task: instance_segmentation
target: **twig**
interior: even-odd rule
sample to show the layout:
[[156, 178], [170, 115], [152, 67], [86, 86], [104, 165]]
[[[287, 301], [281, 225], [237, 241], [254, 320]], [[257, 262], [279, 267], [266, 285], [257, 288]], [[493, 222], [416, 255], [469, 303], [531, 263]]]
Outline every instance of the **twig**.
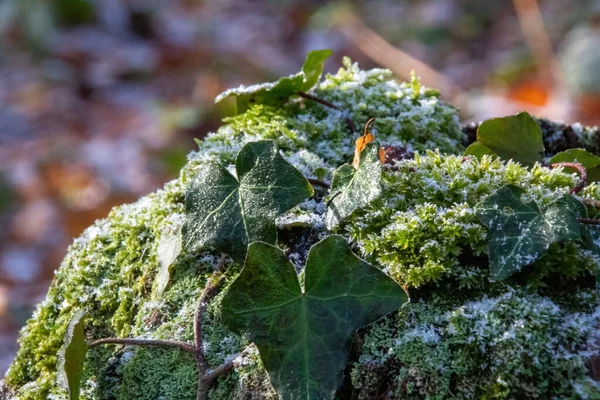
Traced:
[[578, 194], [585, 186], [587, 179], [587, 172], [585, 168], [579, 163], [571, 162], [561, 162], [559, 163], [551, 164], [551, 167], [554, 168], [559, 166], [576, 169], [580, 176], [578, 183], [574, 187], [570, 189], [569, 193], [574, 194]]
[[197, 400], [206, 400], [208, 397], [208, 392], [214, 380], [206, 380], [206, 374], [208, 369], [208, 365], [204, 351], [203, 340], [203, 327], [202, 318], [207, 309], [210, 302], [215, 295], [224, 277], [222, 273], [222, 269], [226, 262], [227, 256], [223, 253], [216, 268], [209, 278], [200, 297], [194, 317], [194, 341], [196, 352], [196, 360], [199, 374], [197, 392]]
[[196, 347], [187, 343], [183, 342], [164, 340], [138, 339], [124, 338], [102, 338], [104, 339], [95, 340], [88, 343], [89, 348], [104, 344], [132, 345], [146, 347], [165, 347], [178, 348], [184, 351], [194, 354], [196, 353]]
[[599, 219], [581, 218], [577, 220], [581, 223], [595, 225], [600, 225], [600, 219]]
[[459, 108], [463, 108], [466, 97], [462, 89], [439, 72], [435, 70], [430, 66], [395, 47], [378, 34], [366, 26], [354, 12], [347, 11], [337, 17], [337, 25], [346, 38], [354, 44], [366, 55], [374, 61], [384, 67], [389, 69], [398, 76], [404, 79], [409, 79], [412, 70], [417, 70], [425, 85], [438, 88], [442, 94], [448, 95]]
[[[343, 109], [325, 100], [304, 92], [298, 90], [297, 95], [303, 98], [317, 102], [325, 106], [345, 113]], [[355, 126], [353, 122], [350, 117], [346, 115], [345, 117], [345, 121], [351, 132], [354, 135], [356, 132]]]
[[309, 178], [307, 178], [307, 180], [311, 185], [315, 186], [320, 186], [326, 189], [329, 189], [330, 187], [331, 186], [327, 183], [323, 181], [315, 179]]
[[[224, 253], [220, 259], [216, 268], [208, 280], [200, 297], [194, 317], [194, 344], [190, 344], [182, 342], [167, 340], [134, 339], [124, 338], [105, 338], [89, 342], [88, 346], [92, 347], [103, 344], [138, 345], [136, 346], [177, 348], [194, 355], [198, 369], [197, 400], [207, 400], [209, 391], [212, 386], [217, 379], [233, 370], [237, 365], [233, 360], [225, 363], [211, 371], [209, 371], [203, 344], [203, 329], [202, 318], [207, 309], [210, 302], [215, 296], [224, 278], [222, 270], [227, 261], [227, 257]], [[245, 349], [240, 355], [245, 355], [249, 349]]]
[[513, 0], [513, 4], [515, 8], [521, 29], [525, 40], [540, 74], [546, 82], [551, 82], [555, 85], [561, 83], [559, 63], [553, 53], [552, 44], [544, 25], [543, 18], [537, 0]]

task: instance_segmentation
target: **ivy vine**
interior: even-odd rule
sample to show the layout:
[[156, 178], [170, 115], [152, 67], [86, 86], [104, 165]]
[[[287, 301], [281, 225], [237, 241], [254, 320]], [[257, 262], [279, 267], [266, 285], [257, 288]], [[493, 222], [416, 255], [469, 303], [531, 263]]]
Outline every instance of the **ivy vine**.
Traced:
[[[352, 334], [358, 329], [397, 309], [409, 299], [402, 288], [379, 269], [356, 256], [343, 236], [332, 234], [311, 247], [301, 280], [277, 242], [275, 218], [314, 195], [313, 185], [329, 195], [326, 222], [327, 229], [333, 233], [351, 214], [378, 199], [384, 191], [382, 172], [399, 173], [390, 157], [399, 152], [389, 147], [384, 151], [368, 130], [369, 120], [362, 136], [357, 139], [355, 163], [343, 165], [334, 171], [331, 183], [306, 178], [280, 155], [279, 150], [273, 141], [250, 142], [241, 149], [235, 161], [235, 176], [223, 165], [209, 161], [199, 168], [197, 176], [187, 187], [185, 224], [171, 227], [161, 235], [158, 248], [160, 269], [157, 279], [160, 293], [168, 285], [169, 269], [183, 248], [189, 253], [211, 249], [223, 254], [202, 292], [195, 311], [193, 343], [164, 340], [124, 338], [105, 338], [88, 341], [85, 330], [85, 311], [77, 311], [69, 322], [59, 357], [58, 380], [72, 400], [78, 399], [87, 349], [101, 345], [168, 347], [193, 354], [198, 368], [197, 400], [204, 400], [217, 380], [237, 367], [236, 361], [228, 361], [216, 368], [209, 370], [203, 343], [203, 317], [211, 301], [218, 293], [224, 280], [224, 271], [231, 261], [244, 264], [241, 272], [229, 286], [220, 306], [223, 322], [234, 333], [247, 336], [257, 348], [275, 390], [285, 399], [333, 398], [341, 382]], [[593, 236], [582, 224], [600, 225], [600, 220], [588, 218], [588, 208], [600, 208], [600, 201], [575, 197], [586, 183], [588, 170], [600, 169], [600, 158], [578, 149], [558, 154], [551, 159], [551, 167], [572, 168], [580, 173], [580, 180], [572, 190], [543, 209], [531, 202], [523, 201], [523, 189], [513, 186], [502, 187], [475, 206], [476, 215], [488, 229], [490, 236], [488, 250], [492, 277], [504, 280], [542, 256], [553, 243], [577, 240], [595, 247]], [[527, 166], [542, 162], [544, 149], [539, 127], [526, 112], [517, 115], [485, 121], [479, 128], [476, 141], [465, 152], [466, 157], [496, 157], [513, 160]], [[252, 103], [279, 104], [293, 95], [334, 108], [338, 107], [307, 93], [319, 80], [325, 60], [332, 52], [324, 50], [309, 54], [301, 72], [273, 83], [226, 91], [217, 100], [235, 96], [240, 113]], [[353, 121], [346, 117], [350, 131], [355, 132]]]

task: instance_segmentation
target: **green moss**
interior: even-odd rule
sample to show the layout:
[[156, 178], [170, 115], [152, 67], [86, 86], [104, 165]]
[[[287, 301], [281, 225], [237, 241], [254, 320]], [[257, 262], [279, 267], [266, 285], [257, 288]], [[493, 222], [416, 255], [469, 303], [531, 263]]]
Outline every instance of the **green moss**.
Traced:
[[[88, 332], [91, 339], [110, 336], [192, 340], [193, 315], [201, 291], [218, 258], [216, 253], [182, 254], [173, 265], [170, 282], [161, 297], [156, 293], [157, 245], [165, 220], [182, 214], [185, 187], [203, 162], [213, 159], [230, 166], [242, 145], [250, 140], [273, 139], [279, 144], [285, 157], [306, 176], [329, 180], [335, 168], [353, 158], [355, 138], [346, 126], [345, 117], [350, 116], [359, 130], [369, 117], [377, 117], [373, 134], [385, 145], [393, 145], [419, 152], [413, 160], [400, 161], [397, 171], [384, 172], [385, 195], [368, 208], [357, 212], [337, 230], [354, 242], [357, 253], [375, 263], [411, 291], [412, 303], [363, 332], [363, 345], [354, 361], [350, 392], [358, 398], [386, 392], [393, 398], [515, 398], [552, 393], [568, 398], [584, 392], [593, 399], [600, 387], [585, 376], [584, 358], [598, 353], [591, 325], [598, 322], [598, 296], [589, 283], [600, 266], [599, 256], [577, 243], [553, 245], [545, 256], [507, 282], [493, 282], [488, 273], [486, 228], [474, 216], [472, 206], [496, 189], [510, 183], [526, 189], [528, 197], [544, 207], [555, 197], [569, 191], [577, 177], [536, 165], [532, 169], [490, 159], [462, 159], [463, 139], [455, 109], [439, 100], [435, 92], [421, 86], [417, 80], [400, 84], [390, 81], [391, 73], [383, 70], [362, 71], [345, 59], [345, 68], [323, 80], [314, 94], [342, 108], [344, 112], [302, 99], [291, 99], [281, 108], [254, 105], [244, 114], [228, 119], [228, 123], [199, 143], [199, 151], [191, 153], [178, 179], [135, 203], [115, 208], [105, 220], [98, 221], [72, 244], [46, 297], [21, 333], [21, 348], [5, 380], [15, 399], [64, 399], [64, 394], [56, 385], [56, 357], [68, 320], [76, 309], [86, 308], [91, 323]], [[172, 349], [145, 349], [104, 346], [91, 351], [86, 362], [84, 399], [129, 399], [193, 398], [197, 380], [196, 367], [188, 355]], [[278, 219], [280, 244], [299, 266], [313, 242], [324, 234], [325, 200], [318, 195]], [[256, 352], [242, 358], [242, 366], [220, 381], [211, 392], [211, 399], [276, 398]], [[218, 295], [204, 317], [206, 351], [211, 369], [239, 353], [248, 342], [230, 333], [220, 323]], [[600, 200], [600, 187], [590, 184], [580, 195]], [[240, 265], [234, 264], [227, 270], [229, 282], [240, 271]], [[478, 311], [476, 304], [490, 304], [489, 314]], [[544, 337], [550, 338], [550, 348], [542, 346]]]
[[[600, 307], [592, 314], [569, 313], [546, 297], [510, 290], [490, 298], [485, 296], [467, 302], [453, 301], [445, 297], [437, 297], [426, 303], [407, 304], [395, 318], [389, 317], [370, 328], [364, 339], [360, 358], [353, 367], [352, 376], [359, 398], [391, 397], [407, 399], [524, 398], [587, 398], [599, 398], [599, 385], [588, 376], [585, 357], [581, 350], [589, 338], [598, 336], [597, 327], [600, 322]], [[598, 307], [600, 303], [597, 297], [591, 307]]]

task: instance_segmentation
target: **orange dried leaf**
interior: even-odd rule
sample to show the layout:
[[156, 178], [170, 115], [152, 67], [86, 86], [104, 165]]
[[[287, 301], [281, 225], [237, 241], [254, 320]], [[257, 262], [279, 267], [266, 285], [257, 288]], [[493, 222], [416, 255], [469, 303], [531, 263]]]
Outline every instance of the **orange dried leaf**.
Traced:
[[[368, 143], [375, 141], [375, 136], [371, 133], [366, 133], [366, 134], [356, 139], [355, 146], [355, 153], [352, 165], [356, 169], [358, 169], [360, 159], [360, 155]], [[385, 152], [381, 147], [379, 150], [379, 156], [380, 160], [384, 165], [385, 161]]]

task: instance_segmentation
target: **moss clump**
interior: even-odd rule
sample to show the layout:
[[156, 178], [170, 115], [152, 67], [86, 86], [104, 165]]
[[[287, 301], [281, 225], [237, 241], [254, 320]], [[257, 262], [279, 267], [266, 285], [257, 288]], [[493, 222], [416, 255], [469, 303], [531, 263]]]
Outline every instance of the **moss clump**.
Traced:
[[[301, 99], [292, 99], [279, 108], [254, 105], [199, 143], [178, 179], [136, 203], [115, 208], [107, 219], [98, 221], [73, 243], [47, 295], [21, 334], [21, 348], [6, 377], [5, 397], [20, 399], [65, 399], [65, 394], [55, 385], [56, 357], [67, 322], [76, 309], [86, 308], [92, 324], [89, 334], [95, 338], [115, 336], [191, 341], [194, 309], [207, 277], [217, 262], [217, 253], [181, 254], [172, 270], [171, 279], [163, 295], [156, 294], [157, 248], [163, 226], [184, 213], [183, 194], [188, 181], [205, 160], [215, 160], [229, 166], [242, 146], [250, 140], [274, 139], [285, 157], [308, 177], [329, 180], [335, 167], [352, 159], [355, 139], [344, 122], [347, 115], [360, 126], [370, 117], [378, 117], [373, 132], [380, 142], [418, 152], [414, 159], [399, 161], [396, 171], [384, 172], [385, 195], [371, 206], [356, 213], [337, 229], [354, 243], [356, 252], [380, 266], [410, 291], [412, 303], [363, 331], [343, 389], [345, 397], [364, 398], [385, 393], [394, 398], [517, 398], [530, 397], [599, 398], [600, 386], [588, 376], [585, 361], [599, 353], [596, 330], [600, 315], [595, 278], [600, 266], [600, 257], [577, 243], [554, 245], [547, 255], [507, 282], [494, 282], [487, 273], [487, 230], [473, 215], [473, 205], [503, 184], [515, 184], [526, 190], [526, 196], [544, 206], [553, 198], [568, 191], [577, 177], [539, 166], [529, 169], [488, 158], [462, 160], [463, 138], [455, 109], [438, 100], [436, 93], [421, 86], [417, 80], [401, 84], [389, 80], [390, 72], [382, 70], [363, 71], [346, 60], [344, 69], [324, 79], [314, 93], [342, 108], [343, 112]], [[171, 349], [143, 349], [108, 346], [90, 351], [86, 364], [83, 399], [153, 400], [159, 398], [195, 398], [196, 367], [187, 355]], [[299, 267], [311, 243], [325, 234], [323, 220], [326, 207], [323, 199], [315, 196], [277, 220], [280, 244]], [[256, 352], [244, 357], [242, 365], [216, 385], [210, 394], [212, 399], [275, 398]], [[209, 365], [215, 367], [247, 346], [244, 339], [231, 334], [220, 324], [217, 296], [204, 320]], [[600, 187], [591, 184], [580, 194], [600, 200]], [[227, 272], [232, 279], [241, 267], [233, 263]]]

